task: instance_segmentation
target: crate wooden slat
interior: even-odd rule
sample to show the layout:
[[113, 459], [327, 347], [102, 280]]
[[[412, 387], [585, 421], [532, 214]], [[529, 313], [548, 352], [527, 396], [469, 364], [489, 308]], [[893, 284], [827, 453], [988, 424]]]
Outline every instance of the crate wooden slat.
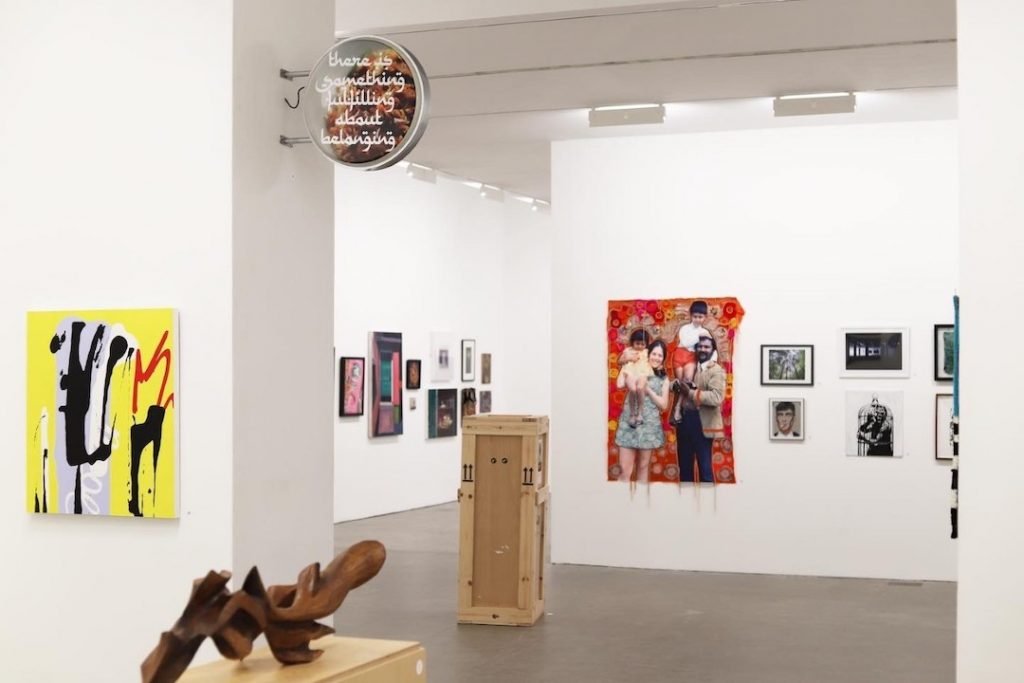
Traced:
[[548, 489], [546, 484], [548, 433], [549, 422], [547, 416], [491, 415], [467, 417], [463, 425], [462, 480], [459, 492], [460, 510], [460, 535], [458, 613], [459, 622], [507, 625], [532, 625], [543, 613], [544, 598], [543, 583], [545, 562]]

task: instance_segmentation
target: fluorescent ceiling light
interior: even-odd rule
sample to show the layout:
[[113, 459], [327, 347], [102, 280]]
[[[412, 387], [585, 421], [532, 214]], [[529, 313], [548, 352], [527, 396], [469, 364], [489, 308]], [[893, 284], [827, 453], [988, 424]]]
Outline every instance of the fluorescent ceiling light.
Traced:
[[550, 202], [538, 199], [534, 199], [532, 202], [531, 210], [535, 212], [541, 208], [545, 208], [545, 209], [550, 207]]
[[512, 193], [507, 193], [514, 199], [528, 204], [532, 204], [535, 200], [531, 197], [525, 195], [521, 195]]
[[481, 185], [480, 192], [481, 197], [497, 201], [504, 201], [504, 191], [495, 186], [487, 185]]
[[643, 104], [635, 104], [613, 105], [594, 107], [592, 111], [614, 111], [636, 109], [654, 108], [662, 105], [654, 103], [645, 103]]
[[426, 182], [432, 183], [436, 183], [437, 179], [437, 171], [429, 167], [410, 163], [407, 168], [406, 173], [412, 178]]
[[856, 106], [856, 95], [850, 91], [843, 93], [824, 93], [820, 95], [808, 95], [775, 97], [773, 105], [773, 109], [775, 117], [807, 115], [817, 115], [847, 113], [854, 113]]
[[465, 185], [475, 189], [481, 189], [482, 183], [475, 181], [465, 180], [460, 181]]
[[853, 94], [851, 91], [844, 91], [840, 92], [808, 93], [802, 94], [784, 95], [776, 98], [782, 100], [794, 100], [820, 98], [829, 98], [848, 97]]
[[648, 104], [644, 105], [624, 105], [592, 108], [589, 112], [589, 127], [596, 127], [618, 125], [658, 124], [664, 122], [665, 109], [663, 105], [657, 104]]

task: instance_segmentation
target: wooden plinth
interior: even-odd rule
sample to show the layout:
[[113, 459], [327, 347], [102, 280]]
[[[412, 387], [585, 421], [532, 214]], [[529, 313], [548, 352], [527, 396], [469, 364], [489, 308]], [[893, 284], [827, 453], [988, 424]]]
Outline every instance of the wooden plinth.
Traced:
[[426, 681], [426, 651], [420, 644], [415, 642], [380, 640], [340, 637], [328, 637], [312, 642], [312, 648], [324, 650], [324, 654], [312, 663], [285, 667], [274, 659], [268, 648], [257, 649], [242, 662], [223, 660], [191, 668], [178, 680], [183, 683], [422, 683]]

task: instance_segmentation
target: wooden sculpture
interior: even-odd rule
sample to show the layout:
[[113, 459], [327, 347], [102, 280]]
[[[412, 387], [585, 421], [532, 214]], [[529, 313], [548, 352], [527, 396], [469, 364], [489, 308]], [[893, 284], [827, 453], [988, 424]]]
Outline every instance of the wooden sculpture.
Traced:
[[194, 582], [191, 596], [181, 616], [170, 631], [162, 633], [159, 643], [142, 664], [142, 683], [173, 683], [183, 674], [204, 639], [210, 637], [224, 658], [241, 660], [251, 653], [254, 641], [261, 633], [265, 634], [274, 657], [283, 664], [307, 663], [321, 655], [322, 651], [309, 649], [310, 641], [332, 633], [334, 629], [315, 621], [333, 613], [338, 609], [349, 591], [367, 582], [379, 572], [386, 558], [385, 546], [376, 541], [364, 541], [354, 545], [338, 556], [321, 572], [319, 562], [307, 566], [300, 574], [295, 584], [264, 587], [256, 566], [250, 570], [240, 590], [230, 594], [226, 587], [231, 575], [229, 571], [211, 572]]

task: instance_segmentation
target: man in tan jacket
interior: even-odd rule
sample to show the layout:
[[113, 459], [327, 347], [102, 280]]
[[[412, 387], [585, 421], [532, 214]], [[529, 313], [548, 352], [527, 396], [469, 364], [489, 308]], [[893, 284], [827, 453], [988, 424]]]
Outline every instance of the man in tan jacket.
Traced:
[[[681, 393], [682, 417], [676, 425], [678, 462], [681, 482], [714, 483], [712, 467], [712, 446], [714, 438], [724, 438], [724, 423], [721, 410], [726, 388], [726, 377], [724, 369], [713, 360], [717, 347], [715, 340], [708, 336], [701, 336], [695, 348], [698, 365], [692, 386], [679, 380], [672, 387]], [[674, 368], [678, 377], [683, 368]]]

